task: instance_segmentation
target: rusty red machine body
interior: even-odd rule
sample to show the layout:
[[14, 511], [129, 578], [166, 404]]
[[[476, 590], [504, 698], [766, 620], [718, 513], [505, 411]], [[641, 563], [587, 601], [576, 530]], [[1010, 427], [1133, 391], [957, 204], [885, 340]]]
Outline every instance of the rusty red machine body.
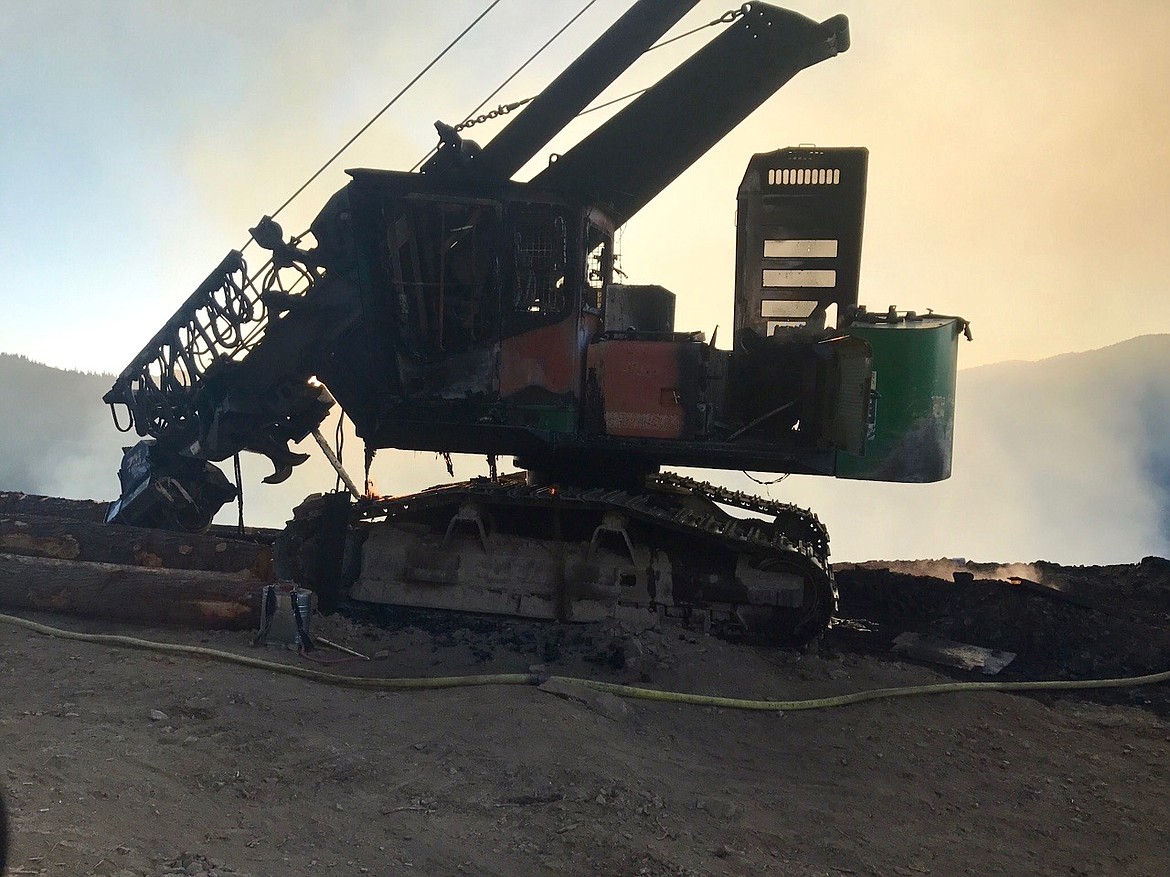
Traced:
[[[357, 168], [304, 235], [291, 239], [267, 216], [251, 233], [272, 259], [251, 274], [240, 252], [232, 251], [119, 377], [105, 401], [126, 406], [143, 443], [127, 452], [112, 520], [158, 526], [203, 527], [233, 493], [212, 464], [247, 450], [268, 455], [280, 480], [304, 457], [287, 447], [315, 430], [336, 400], [368, 447], [512, 456], [529, 475], [458, 485], [404, 498], [341, 497], [303, 512], [290, 528], [290, 570], [314, 589], [381, 602], [564, 618], [703, 613], [739, 629], [760, 629], [786, 639], [807, 639], [826, 625], [835, 599], [825, 531], [811, 513], [660, 473], [662, 465], [836, 476], [864, 454], [878, 427], [873, 329], [937, 329], [952, 344], [962, 321], [868, 314], [857, 303], [868, 153], [862, 148], [787, 148], [752, 156], [738, 193], [734, 327], [729, 348], [674, 325], [674, 294], [659, 286], [616, 282], [614, 232], [797, 72], [849, 48], [844, 16], [820, 23], [762, 3], [744, 4], [723, 33], [526, 183], [510, 178], [636, 58], [664, 34], [694, 3], [640, 0], [483, 148], [438, 122], [440, 145], [419, 173]], [[935, 480], [950, 473], [950, 410], [946, 399], [913, 433], [937, 452], [905, 454], [896, 480]], [[360, 569], [342, 570], [345, 544], [361, 549]], [[730, 504], [764, 517], [739, 519], [721, 508]], [[849, 477], [889, 477], [854, 465]], [[552, 561], [531, 561], [542, 540]]]

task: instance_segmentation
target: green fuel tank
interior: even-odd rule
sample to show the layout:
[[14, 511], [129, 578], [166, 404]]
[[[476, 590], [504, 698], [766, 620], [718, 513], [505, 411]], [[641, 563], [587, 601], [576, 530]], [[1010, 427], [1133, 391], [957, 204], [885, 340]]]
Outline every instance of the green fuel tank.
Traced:
[[871, 421], [863, 456], [837, 452], [835, 475], [842, 478], [895, 482], [937, 482], [951, 475], [958, 337], [961, 333], [970, 338], [967, 320], [934, 314], [896, 313], [892, 308], [887, 314], [871, 314], [861, 311], [846, 330], [846, 334], [867, 340], [872, 350], [874, 393], [872, 400]]

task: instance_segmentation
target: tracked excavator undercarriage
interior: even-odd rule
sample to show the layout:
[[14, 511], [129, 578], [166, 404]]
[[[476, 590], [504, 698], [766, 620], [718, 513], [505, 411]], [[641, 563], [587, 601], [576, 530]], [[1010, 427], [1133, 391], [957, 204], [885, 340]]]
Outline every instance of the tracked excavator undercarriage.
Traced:
[[[531, 484], [522, 472], [447, 485], [402, 497], [350, 503], [344, 495], [317, 496], [298, 508], [276, 551], [285, 572], [326, 596], [340, 583], [352, 599], [395, 606], [455, 610], [561, 621], [621, 621], [636, 627], [654, 626], [664, 619], [682, 620], [725, 635], [746, 636], [773, 643], [802, 643], [824, 631], [837, 603], [825, 528], [811, 512], [674, 474], [648, 476], [644, 489]], [[766, 518], [732, 516], [727, 509], [770, 516]]]
[[[655, 626], [665, 619], [678, 619], [716, 633], [787, 644], [804, 643], [824, 630], [836, 606], [836, 591], [828, 559], [828, 535], [819, 520], [809, 511], [672, 474], [650, 475], [643, 489], [531, 484], [523, 472], [495, 478], [480, 478], [389, 500], [363, 500], [351, 505], [343, 493], [314, 498], [298, 508], [278, 547], [278, 559], [290, 575], [328, 596], [332, 575], [316, 576], [322, 553], [351, 558], [338, 579], [352, 599], [399, 606], [476, 612], [565, 621], [619, 620], [635, 627]], [[727, 508], [768, 518], [734, 516]]]

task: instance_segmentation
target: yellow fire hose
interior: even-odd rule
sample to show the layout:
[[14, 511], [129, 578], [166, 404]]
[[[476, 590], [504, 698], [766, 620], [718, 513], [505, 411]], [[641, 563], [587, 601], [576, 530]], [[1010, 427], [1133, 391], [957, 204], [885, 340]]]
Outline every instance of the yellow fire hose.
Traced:
[[829, 708], [875, 700], [912, 696], [984, 691], [1017, 692], [1083, 690], [1135, 687], [1162, 683], [1170, 680], [1170, 671], [1131, 677], [1085, 680], [1014, 682], [989, 681], [979, 682], [955, 682], [893, 688], [872, 689], [841, 695], [790, 701], [758, 700], [658, 690], [582, 678], [522, 673], [403, 678], [353, 676], [329, 673], [204, 647], [150, 641], [122, 635], [81, 633], [57, 628], [7, 614], [0, 614], [0, 623], [23, 628], [43, 635], [91, 643], [139, 649], [169, 654], [190, 655], [274, 672], [338, 686], [386, 691], [411, 691], [491, 685], [540, 685], [548, 680], [580, 686], [626, 698], [744, 710], [779, 712]]

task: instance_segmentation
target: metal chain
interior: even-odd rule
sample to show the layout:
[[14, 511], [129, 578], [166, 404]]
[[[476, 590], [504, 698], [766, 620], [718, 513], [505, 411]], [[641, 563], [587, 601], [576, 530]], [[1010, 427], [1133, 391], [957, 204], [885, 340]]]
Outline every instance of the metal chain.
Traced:
[[476, 116], [454, 126], [454, 131], [460, 131], [473, 126], [508, 114], [532, 101], [535, 97], [530, 97], [510, 104], [502, 104], [487, 113]]

